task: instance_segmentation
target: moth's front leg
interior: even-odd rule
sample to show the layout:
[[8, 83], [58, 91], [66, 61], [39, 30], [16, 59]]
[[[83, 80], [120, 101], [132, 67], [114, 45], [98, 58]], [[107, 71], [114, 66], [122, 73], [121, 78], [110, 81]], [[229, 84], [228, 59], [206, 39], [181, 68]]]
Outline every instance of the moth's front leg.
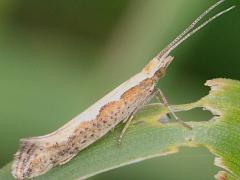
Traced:
[[169, 111], [173, 116], [176, 120], [178, 122], [185, 127], [189, 129], [192, 129], [192, 127], [179, 118], [171, 108], [169, 105], [168, 101], [167, 100], [166, 96], [164, 96], [163, 92], [158, 88], [156, 88], [156, 93], [155, 95], [157, 98], [158, 99], [161, 101], [163, 101], [163, 104], [167, 107]]

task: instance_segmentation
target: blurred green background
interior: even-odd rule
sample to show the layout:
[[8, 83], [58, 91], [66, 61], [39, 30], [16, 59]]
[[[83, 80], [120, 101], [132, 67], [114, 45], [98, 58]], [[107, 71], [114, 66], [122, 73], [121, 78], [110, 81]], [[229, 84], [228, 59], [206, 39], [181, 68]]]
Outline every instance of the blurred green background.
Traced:
[[[141, 69], [151, 58], [177, 35], [195, 18], [210, 5], [216, 2], [215, 0], [150, 0], [146, 1], [142, 0], [90, 0], [51, 1], [13, 0], [0, 0], [0, 117], [0, 167], [10, 161], [18, 146], [19, 138], [46, 134], [56, 129], [122, 82]], [[238, 51], [240, 46], [240, 14], [238, 0], [228, 0], [213, 12], [217, 12], [233, 4], [238, 6], [232, 11], [211, 24], [174, 51], [175, 61], [170, 67], [166, 76], [159, 84], [172, 104], [187, 103], [195, 100], [207, 94], [209, 89], [202, 85], [206, 80], [217, 77], [240, 79], [240, 55]], [[179, 154], [157, 158], [114, 170], [97, 176], [91, 179], [99, 180], [106, 179], [164, 179], [168, 180], [179, 179], [212, 179], [218, 170], [213, 164], [214, 157], [204, 148], [181, 148]], [[198, 110], [180, 113], [180, 117], [186, 120], [202, 121], [211, 118], [210, 113]]]

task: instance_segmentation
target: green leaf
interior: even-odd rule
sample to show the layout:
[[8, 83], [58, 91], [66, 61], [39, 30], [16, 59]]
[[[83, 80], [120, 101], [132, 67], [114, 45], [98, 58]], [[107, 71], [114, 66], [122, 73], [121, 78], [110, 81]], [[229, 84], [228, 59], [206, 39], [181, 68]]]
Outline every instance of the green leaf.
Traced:
[[[121, 147], [117, 147], [117, 142], [122, 126], [121, 124], [113, 133], [109, 133], [103, 138], [83, 151], [74, 159], [65, 165], [57, 167], [45, 174], [35, 179], [47, 179], [51, 180], [58, 179], [82, 179], [122, 166], [158, 156], [166, 155], [177, 152], [180, 146], [196, 147], [197, 146], [205, 147], [216, 156], [215, 165], [223, 168], [228, 172], [220, 171], [215, 177], [219, 179], [238, 179], [240, 176], [240, 90], [240, 82], [227, 79], [215, 79], [207, 81], [206, 85], [211, 86], [211, 90], [209, 94], [198, 101], [194, 103], [182, 105], [172, 106], [174, 111], [186, 111], [198, 107], [202, 107], [212, 112], [214, 116], [210, 121], [196, 122], [188, 122], [194, 128], [190, 130], [175, 122], [162, 124], [159, 120], [165, 116], [168, 111], [167, 107], [163, 107], [159, 104], [152, 104], [147, 106], [136, 115], [132, 124], [125, 134]], [[13, 179], [10, 173], [10, 163], [0, 170], [0, 179], [8, 180]]]
[[214, 177], [218, 180], [236, 180], [237, 178], [230, 174], [224, 171], [219, 171], [217, 175]]

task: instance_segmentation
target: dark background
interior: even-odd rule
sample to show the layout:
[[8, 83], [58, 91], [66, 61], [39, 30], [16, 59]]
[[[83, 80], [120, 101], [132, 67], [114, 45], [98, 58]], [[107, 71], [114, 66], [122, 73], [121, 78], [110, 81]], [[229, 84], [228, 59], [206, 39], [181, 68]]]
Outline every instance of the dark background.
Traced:
[[[43, 0], [39, 1], [25, 0], [1, 0], [0, 5], [0, 145], [0, 167], [12, 160], [12, 155], [17, 151], [19, 138], [46, 134], [56, 129], [122, 82], [137, 72], [160, 50], [176, 36], [205, 9], [217, 1], [189, 0], [101, 0], [72, 0], [68, 1], [58, 0]], [[240, 21], [239, 0], [228, 0], [215, 11], [215, 13], [234, 4], [239, 6], [232, 11], [214, 22], [175, 50], [172, 54], [176, 59], [170, 67], [166, 76], [159, 84], [172, 105], [194, 101], [207, 94], [209, 89], [203, 85], [206, 80], [218, 77], [240, 79], [240, 56], [239, 52], [240, 42]], [[214, 157], [204, 148], [181, 148], [178, 154], [162, 157], [121, 168], [97, 176], [91, 179], [148, 179], [212, 179], [218, 170], [213, 164]], [[200, 121], [210, 119], [210, 114], [201, 110], [196, 110], [179, 114], [183, 119]]]

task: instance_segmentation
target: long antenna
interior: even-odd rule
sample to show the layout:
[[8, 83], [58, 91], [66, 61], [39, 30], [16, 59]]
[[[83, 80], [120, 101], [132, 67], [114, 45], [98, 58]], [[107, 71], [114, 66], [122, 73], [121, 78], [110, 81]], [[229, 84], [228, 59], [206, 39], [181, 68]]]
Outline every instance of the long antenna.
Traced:
[[[234, 8], [236, 6], [233, 6], [219, 13], [202, 24], [197, 28], [196, 29], [199, 29], [196, 31], [194, 31], [195, 29], [193, 31], [195, 32], [193, 33], [190, 32], [196, 25], [202, 19], [210, 12], [214, 9], [219, 5], [225, 1], [223, 0], [221, 0], [211, 6], [198, 17], [194, 20], [190, 26], [189, 26], [178, 36], [165, 48], [156, 56], [159, 60], [162, 56], [167, 56], [170, 52], [169, 50], [171, 49], [172, 50], [177, 47], [174, 45], [178, 44], [178, 45], [180, 44], [179, 41], [183, 42], [185, 40], [192, 35], [203, 27], [210, 22], [219, 16]], [[180, 39], [184, 39], [183, 41]], [[184, 37], [188, 36], [187, 37], [187, 38]], [[191, 34], [190, 36], [188, 35]], [[172, 48], [173, 46], [174, 48]]]
[[231, 6], [231, 7], [227, 9], [222, 11], [214, 16], [210, 18], [209, 19], [187, 34], [181, 39], [167, 50], [163, 55], [166, 56], [173, 50], [183, 42], [191, 36], [197, 32], [209, 23], [215, 19], [231, 10], [237, 6]]

